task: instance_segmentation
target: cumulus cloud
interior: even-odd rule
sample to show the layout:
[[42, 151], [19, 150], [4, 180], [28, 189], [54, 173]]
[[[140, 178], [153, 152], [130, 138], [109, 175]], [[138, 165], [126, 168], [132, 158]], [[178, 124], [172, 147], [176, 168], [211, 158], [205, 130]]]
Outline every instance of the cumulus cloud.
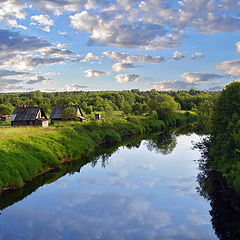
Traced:
[[192, 88], [197, 88], [202, 85], [200, 84], [207, 83], [208, 83], [212, 89], [220, 89], [223, 87], [221, 82], [222, 81], [218, 80], [226, 76], [224, 75], [223, 75], [215, 73], [204, 73], [206, 72], [199, 73], [195, 73], [185, 72], [180, 75], [184, 80], [164, 81], [158, 82], [154, 82], [148, 85], [151, 85], [156, 89], [160, 91], [167, 91], [171, 90], [175, 91], [180, 90], [188, 90]]
[[[75, 54], [70, 50], [64, 49], [56, 47], [50, 46], [52, 47], [45, 47], [38, 50], [38, 53], [45, 57], [64, 57], [69, 56]], [[60, 45], [59, 47], [61, 47]]]
[[41, 56], [37, 57], [36, 57], [32, 55], [28, 55], [24, 56], [20, 55], [11, 55], [13, 56], [6, 57], [2, 59], [0, 59], [0, 66], [6, 67], [10, 67], [14, 69], [21, 70], [31, 70], [36, 67], [38, 67], [44, 65], [62, 64], [66, 64], [68, 62], [66, 58], [60, 57], [52, 57], [46, 58]]
[[81, 85], [77, 84], [73, 84], [69, 85], [67, 84], [66, 83], [64, 91], [80, 91], [86, 88], [88, 88], [88, 86]]
[[112, 66], [113, 71], [118, 72], [120, 72], [131, 68], [135, 68], [139, 66], [135, 66], [131, 63], [117, 63], [113, 65]]
[[216, 68], [220, 70], [226, 70], [227, 74], [235, 76], [240, 76], [240, 59], [236, 59], [238, 60], [229, 61], [225, 61], [218, 64], [216, 64]]
[[66, 46], [62, 44], [53, 45], [48, 42], [37, 37], [22, 35], [19, 33], [3, 29], [0, 29], [0, 64], [0, 68], [10, 68], [16, 70], [31, 70], [35, 67], [44, 65], [61, 64], [65, 64], [69, 62], [75, 61], [80, 59], [79, 55], [75, 55], [72, 51], [65, 48]]
[[186, 83], [203, 82], [208, 82], [214, 79], [218, 79], [223, 77], [223, 75], [212, 73], [203, 73], [205, 72], [199, 73], [194, 73], [186, 72], [180, 75], [180, 76], [185, 79], [186, 79]]
[[192, 54], [192, 59], [204, 58], [205, 57], [203, 53], [198, 52], [194, 52], [196, 53]]
[[239, 54], [240, 52], [240, 41], [236, 43], [235, 42], [236, 49]]
[[90, 70], [85, 70], [84, 72], [85, 76], [83, 77], [88, 78], [99, 77], [103, 75], [109, 75], [109, 72], [106, 72], [108, 73], [102, 71], [89, 69]]
[[32, 76], [31, 80], [30, 80], [25, 83], [30, 84], [43, 83], [48, 80], [46, 78], [42, 76], [37, 76], [37, 75], [33, 77]]
[[181, 53], [179, 51], [175, 51], [173, 54], [173, 57], [170, 59], [173, 61], [177, 61], [185, 59], [185, 56]]
[[221, 32], [228, 32], [239, 31], [240, 21], [238, 17], [239, 7], [236, 3], [235, 9], [228, 1], [221, 2], [221, 6], [217, 1], [199, 0], [196, 4], [196, 0], [179, 1], [177, 7], [170, 4], [166, 4], [165, 1], [143, 1], [123, 0], [125, 1], [108, 2], [108, 8], [98, 8], [94, 11], [89, 11], [84, 7], [76, 14], [70, 16], [71, 24], [74, 29], [84, 31], [90, 33], [90, 43], [97, 41], [104, 45], [111, 44], [119, 47], [152, 49], [159, 48], [173, 48], [179, 46], [182, 38], [186, 29], [193, 29], [202, 32], [212, 33]]
[[26, 15], [27, 15], [25, 11], [23, 9], [26, 7], [20, 1], [12, 0], [2, 0], [0, 3], [0, 22], [2, 22], [14, 28], [21, 28], [25, 30], [28, 29], [24, 26], [19, 24], [18, 23], [16, 19], [22, 20], [25, 19]]
[[60, 35], [67, 36], [69, 34], [67, 32], [61, 31], [56, 32]]
[[169, 81], [155, 82], [151, 83], [152, 87], [157, 90], [162, 91], [168, 91], [172, 90], [175, 91], [185, 89], [197, 88], [196, 87], [195, 83], [188, 83], [184, 81], [175, 80], [173, 81]]
[[196, 0], [179, 1], [175, 4], [166, 4], [166, 1], [146, 1], [126, 0], [122, 1], [94, 0], [46, 0], [42, 1], [36, 0], [28, 0], [28, 6], [16, 0], [2, 0], [0, 4], [0, 21], [12, 26], [25, 28], [16, 21], [25, 19], [27, 13], [25, 8], [32, 6], [45, 14], [32, 16], [32, 20], [44, 30], [49, 31], [54, 22], [47, 16], [53, 13], [56, 15], [60, 15], [64, 13], [73, 13], [70, 17], [71, 24], [74, 29], [84, 31], [90, 33], [90, 43], [99, 42], [104, 45], [111, 44], [119, 47], [155, 49], [156, 48], [174, 48], [180, 45], [185, 32], [190, 29], [196, 30], [200, 32], [214, 33], [219, 32], [239, 32], [240, 27], [239, 10], [240, 7], [236, 0], [228, 1], [221, 1], [221, 5], [217, 0], [207, 1], [209, 0], [199, 0], [196, 4]]
[[36, 0], [29, 0], [29, 1], [40, 9], [46, 12], [54, 12], [55, 15], [61, 15], [62, 13], [69, 12], [76, 12], [83, 8], [87, 9], [88, 10], [97, 8], [107, 6], [108, 2], [107, 0], [60, 0], [62, 1], [56, 0], [46, 0], [42, 1]]
[[14, 89], [16, 89], [16, 85], [23, 82], [21, 81], [23, 80], [13, 79], [1, 79], [0, 77], [0, 92], [5, 92], [10, 91]]
[[30, 74], [27, 72], [21, 72], [11, 71], [3, 69], [0, 69], [0, 78], [12, 76], [26, 75]]
[[22, 54], [28, 52], [35, 51], [41, 48], [46, 47], [51, 45], [46, 41], [41, 39], [41, 38], [30, 36], [22, 35], [19, 33], [3, 29], [0, 29], [0, 55], [8, 55], [12, 53], [16, 53], [19, 52]]
[[161, 56], [152, 57], [152, 56], [145, 54], [130, 55], [126, 53], [120, 53], [112, 51], [106, 51], [101, 54], [105, 57], [107, 57], [115, 61], [122, 63], [133, 63], [137, 62], [146, 63], [160, 63], [165, 61], [165, 58]]
[[42, 15], [37, 15], [31, 16], [32, 25], [36, 25], [41, 29], [44, 31], [49, 32], [50, 32], [50, 27], [54, 25], [54, 21], [52, 19], [51, 20], [49, 16], [41, 14]]
[[100, 58], [95, 54], [91, 52], [87, 53], [87, 54], [84, 59], [81, 60], [81, 62], [87, 62], [96, 60], [100, 60]]
[[140, 75], [132, 74], [118, 74], [120, 75], [116, 75], [115, 78], [116, 82], [120, 83], [133, 82], [139, 82], [147, 80], [149, 78], [138, 76]]
[[[147, 48], [145, 49], [163, 48], [161, 36], [162, 38], [166, 32], [161, 25], [154, 24], [150, 23], [137, 22], [129, 23], [123, 20], [118, 16], [111, 13], [98, 13], [96, 12], [92, 13], [87, 11], [83, 11], [74, 15], [70, 16], [71, 24], [75, 30], [79, 30], [90, 33], [90, 44], [96, 41], [100, 41], [102, 45], [106, 45], [110, 44], [115, 46], [129, 48]], [[170, 35], [169, 37], [173, 39]]]

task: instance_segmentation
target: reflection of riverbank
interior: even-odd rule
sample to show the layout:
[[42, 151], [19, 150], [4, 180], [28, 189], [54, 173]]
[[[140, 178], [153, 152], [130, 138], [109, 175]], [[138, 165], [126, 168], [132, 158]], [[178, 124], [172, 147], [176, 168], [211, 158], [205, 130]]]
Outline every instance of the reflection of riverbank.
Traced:
[[[210, 212], [212, 225], [218, 238], [222, 240], [236, 240], [240, 239], [240, 194], [238, 193], [227, 185], [225, 180], [222, 176], [221, 172], [209, 168], [209, 161], [208, 157], [207, 146], [204, 147], [204, 142], [200, 147], [203, 152], [202, 159], [199, 161], [200, 165], [201, 171], [198, 176], [198, 183], [199, 185], [198, 190], [201, 196], [202, 196], [209, 201], [212, 208]], [[208, 142], [205, 143], [208, 144]]]
[[[211, 226], [209, 212], [210, 206], [196, 191], [197, 163], [193, 160], [200, 158], [199, 151], [192, 149], [192, 141], [199, 142], [201, 138], [196, 134], [176, 136], [177, 133], [162, 135], [148, 135], [147, 140], [135, 139], [121, 147], [116, 145], [106, 146], [102, 155], [89, 160], [88, 164], [83, 165], [70, 166], [73, 162], [65, 165], [65, 175], [51, 184], [46, 184], [24, 199], [5, 209], [0, 218], [2, 229], [0, 233], [0, 238], [5, 239], [72, 239], [114, 239], [153, 240], [166, 239], [197, 240], [216, 239]], [[54, 171], [55, 176], [63, 174]], [[48, 181], [55, 181], [50, 176]], [[68, 170], [70, 174], [66, 174]]]
[[23, 199], [35, 191], [40, 187], [46, 184], [54, 182], [69, 173], [80, 172], [81, 168], [90, 162], [93, 167], [101, 160], [102, 167], [106, 167], [108, 160], [114, 152], [116, 152], [120, 146], [125, 146], [129, 149], [134, 148], [139, 148], [143, 139], [147, 139], [146, 143], [149, 149], [164, 154], [169, 154], [173, 150], [176, 145], [176, 135], [173, 133], [168, 132], [168, 133], [161, 134], [137, 135], [129, 136], [123, 139], [123, 140], [119, 145], [118, 143], [101, 145], [103, 146], [96, 150], [92, 155], [87, 158], [69, 162], [63, 164], [58, 168], [52, 171], [39, 176], [32, 181], [27, 183], [24, 187], [18, 189], [12, 190], [7, 191], [0, 194], [0, 211]]

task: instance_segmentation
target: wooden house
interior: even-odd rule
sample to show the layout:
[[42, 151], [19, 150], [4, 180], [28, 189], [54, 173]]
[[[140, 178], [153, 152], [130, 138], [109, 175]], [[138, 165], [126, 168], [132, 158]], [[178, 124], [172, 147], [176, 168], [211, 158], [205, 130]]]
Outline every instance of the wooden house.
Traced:
[[95, 120], [101, 120], [101, 114], [95, 114]]
[[56, 121], [56, 120], [58, 121], [63, 119], [63, 113], [64, 109], [65, 109], [70, 107], [75, 109], [78, 117], [79, 121], [83, 122], [87, 120], [87, 118], [83, 116], [82, 112], [79, 106], [80, 105], [70, 105], [68, 106], [54, 106], [50, 115], [51, 122], [52, 121]]
[[42, 108], [40, 107], [28, 107], [24, 105], [23, 107], [16, 107], [10, 119], [12, 127], [13, 126], [37, 126], [48, 127], [48, 119], [45, 114]]

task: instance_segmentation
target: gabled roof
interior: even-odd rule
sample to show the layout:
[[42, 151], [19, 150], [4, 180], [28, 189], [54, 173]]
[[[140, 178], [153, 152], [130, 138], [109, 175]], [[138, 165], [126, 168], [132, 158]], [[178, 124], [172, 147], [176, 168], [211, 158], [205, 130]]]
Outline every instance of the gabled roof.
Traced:
[[[81, 115], [82, 116], [83, 116], [81, 111], [79, 107], [79, 105], [70, 105], [68, 106], [54, 106], [52, 109], [52, 113], [51, 111], [50, 118], [53, 119], [62, 119], [62, 114], [64, 109], [70, 107], [75, 108], [77, 112], [78, 109]], [[78, 117], [80, 117], [79, 115]]]
[[10, 121], [33, 121], [37, 118], [37, 114], [38, 114], [40, 110], [41, 112], [44, 116], [47, 120], [47, 118], [41, 107], [16, 107], [10, 119]]

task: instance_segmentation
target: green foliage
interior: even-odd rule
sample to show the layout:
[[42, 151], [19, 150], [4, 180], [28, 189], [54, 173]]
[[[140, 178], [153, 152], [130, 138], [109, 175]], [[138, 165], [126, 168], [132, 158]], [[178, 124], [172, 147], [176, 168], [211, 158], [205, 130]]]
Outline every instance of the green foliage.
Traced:
[[173, 119], [174, 117], [174, 116], [179, 108], [179, 105], [174, 101], [173, 97], [172, 97], [168, 95], [162, 94], [157, 97], [156, 111], [158, 115], [158, 119], [162, 120], [166, 120]]
[[201, 102], [197, 111], [198, 115], [198, 127], [203, 131], [208, 134], [210, 133], [212, 128], [212, 124], [213, 110], [216, 99], [215, 97], [211, 97], [211, 98], [204, 100], [206, 101]]
[[[93, 151], [103, 143], [120, 142], [122, 138], [126, 136], [139, 135], [145, 132], [154, 132], [163, 131], [169, 127], [163, 120], [151, 120], [143, 116], [129, 117], [129, 121], [117, 118], [98, 121], [86, 122], [82, 123], [78, 122], [60, 122], [53, 127], [44, 129], [31, 127], [13, 128], [7, 128], [3, 129], [0, 138], [0, 189], [4, 187], [18, 187], [23, 185], [25, 180], [30, 180], [40, 173], [47, 171], [52, 168], [59, 167], [61, 161], [65, 159], [74, 160], [79, 159]], [[179, 114], [177, 114], [176, 119], [171, 120], [174, 125]], [[185, 116], [183, 113], [181, 116]]]
[[64, 121], [73, 120], [78, 120], [77, 112], [75, 108], [71, 107], [68, 107], [64, 109], [62, 114], [62, 118]]
[[234, 186], [236, 189], [240, 189], [240, 183], [239, 179], [240, 169], [240, 155], [239, 153], [240, 145], [240, 83], [239, 82], [233, 82], [226, 86], [217, 99], [216, 104], [214, 105], [212, 117], [211, 137], [210, 138], [210, 156], [212, 160], [212, 166], [221, 169], [229, 184]]
[[113, 130], [109, 129], [111, 130], [107, 130], [105, 134], [105, 140], [107, 143], [116, 142], [120, 142], [121, 140], [121, 138], [119, 134]]
[[11, 115], [14, 110], [14, 108], [10, 103], [5, 105], [4, 104], [0, 104], [0, 114], [7, 115]]

